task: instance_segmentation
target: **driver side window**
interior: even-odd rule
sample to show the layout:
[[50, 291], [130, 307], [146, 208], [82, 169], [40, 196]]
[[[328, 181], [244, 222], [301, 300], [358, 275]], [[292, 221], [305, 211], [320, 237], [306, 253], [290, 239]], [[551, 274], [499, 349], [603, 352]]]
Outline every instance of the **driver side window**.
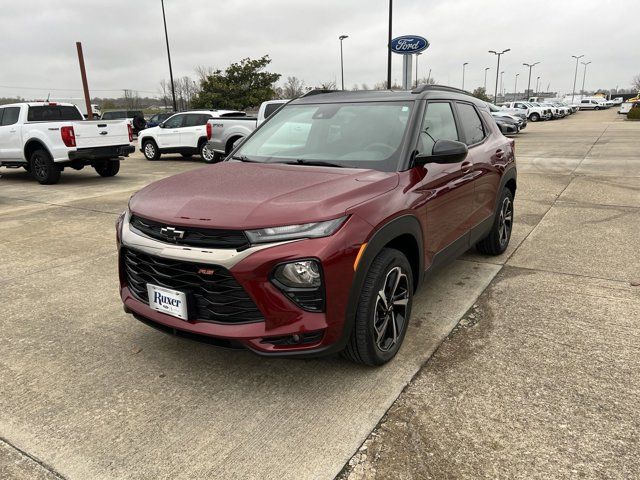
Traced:
[[459, 141], [459, 137], [452, 109], [451, 104], [447, 102], [430, 102], [427, 106], [421, 129], [418, 145], [418, 151], [422, 154], [431, 154], [436, 140], [448, 140]]
[[176, 115], [168, 119], [165, 123], [165, 128], [179, 128], [183, 126], [183, 122], [185, 115]]

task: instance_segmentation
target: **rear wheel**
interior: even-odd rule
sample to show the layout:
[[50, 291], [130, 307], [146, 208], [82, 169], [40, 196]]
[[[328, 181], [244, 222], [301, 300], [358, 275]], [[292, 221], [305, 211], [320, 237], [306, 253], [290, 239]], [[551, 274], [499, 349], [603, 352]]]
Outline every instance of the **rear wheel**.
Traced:
[[213, 163], [219, 160], [219, 157], [213, 150], [209, 145], [208, 142], [201, 142], [199, 149], [199, 154], [203, 160], [207, 163]]
[[142, 147], [144, 155], [148, 160], [153, 161], [160, 159], [160, 153], [158, 148], [156, 144], [153, 140], [145, 140]]
[[120, 166], [120, 160], [109, 160], [98, 164], [94, 165], [94, 168], [99, 175], [103, 177], [111, 177], [115, 176], [119, 172]]
[[38, 181], [41, 184], [53, 184], [58, 183], [60, 177], [61, 171], [58, 165], [56, 165], [48, 152], [42, 149], [37, 149], [31, 155], [29, 169], [34, 179]]
[[410, 265], [406, 257], [398, 250], [385, 248], [376, 257], [368, 270], [360, 297], [355, 321], [351, 335], [343, 354], [349, 360], [371, 366], [381, 365], [391, 360], [400, 348], [405, 336], [411, 311], [413, 294], [413, 279]]
[[536, 122], [540, 120], [540, 115], [537, 113], [533, 113], [530, 115], [530, 119], [532, 122]]
[[486, 237], [476, 244], [477, 250], [481, 253], [489, 255], [501, 255], [507, 248], [509, 243], [513, 225], [514, 212], [513, 205], [513, 193], [506, 187], [502, 193], [496, 215], [490, 232]]

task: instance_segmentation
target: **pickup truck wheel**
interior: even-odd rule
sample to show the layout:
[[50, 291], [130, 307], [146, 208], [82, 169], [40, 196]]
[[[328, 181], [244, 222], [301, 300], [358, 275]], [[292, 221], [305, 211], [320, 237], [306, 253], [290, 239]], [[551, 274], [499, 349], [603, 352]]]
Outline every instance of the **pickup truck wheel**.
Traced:
[[94, 165], [94, 168], [99, 175], [103, 177], [112, 177], [116, 175], [119, 171], [120, 167], [120, 160], [110, 160]]
[[509, 243], [513, 225], [514, 212], [513, 203], [513, 195], [509, 189], [505, 188], [502, 193], [499, 203], [498, 210], [494, 219], [494, 222], [490, 232], [486, 237], [476, 244], [477, 250], [481, 253], [489, 255], [501, 255], [507, 248]]
[[533, 113], [530, 115], [530, 119], [532, 122], [536, 122], [540, 120], [540, 117], [538, 113]]
[[200, 146], [199, 154], [203, 160], [207, 163], [213, 163], [219, 160], [219, 158], [213, 150], [208, 144], [207, 142], [202, 142]]
[[355, 323], [349, 340], [343, 354], [349, 360], [371, 366], [379, 366], [391, 360], [400, 348], [405, 336], [411, 311], [413, 295], [413, 279], [411, 267], [406, 257], [399, 250], [384, 248], [372, 263], [367, 273], [357, 309]]
[[153, 161], [160, 159], [160, 153], [158, 148], [156, 144], [153, 140], [145, 140], [143, 146], [143, 151], [144, 155], [148, 160]]
[[55, 163], [47, 151], [39, 149], [33, 152], [30, 158], [30, 170], [33, 177], [41, 184], [46, 185], [58, 183], [61, 172], [60, 168]]

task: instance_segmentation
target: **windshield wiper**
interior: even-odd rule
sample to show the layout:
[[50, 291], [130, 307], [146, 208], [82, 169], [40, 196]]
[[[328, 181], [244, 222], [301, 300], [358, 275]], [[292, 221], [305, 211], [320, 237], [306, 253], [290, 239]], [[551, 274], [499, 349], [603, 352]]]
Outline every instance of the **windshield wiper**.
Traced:
[[243, 155], [233, 155], [231, 158], [235, 160], [238, 160], [244, 162], [248, 162], [255, 163], [255, 161], [254, 160], [250, 160], [247, 156]]
[[282, 162], [289, 165], [302, 165], [317, 166], [321, 166], [334, 167], [343, 168], [344, 166], [339, 164], [325, 161], [317, 160], [313, 160], [297, 159], [296, 161], [286, 162]]

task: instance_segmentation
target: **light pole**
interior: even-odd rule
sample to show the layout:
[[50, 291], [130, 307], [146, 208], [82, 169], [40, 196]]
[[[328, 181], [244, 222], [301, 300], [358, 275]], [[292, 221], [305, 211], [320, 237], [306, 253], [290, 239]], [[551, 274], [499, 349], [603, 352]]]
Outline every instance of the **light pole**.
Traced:
[[347, 36], [349, 35], [341, 35], [340, 37], [339, 35], [340, 47], [341, 68], [341, 79], [342, 89], [344, 92], [344, 72], [343, 51], [343, 40], [350, 37]]
[[465, 79], [465, 75], [466, 65], [468, 65], [469, 62], [465, 62], [464, 64], [463, 62], [462, 82], [462, 90], [464, 90]]
[[584, 55], [577, 56], [573, 55], [571, 56], [576, 59], [576, 64], [574, 77], [574, 81], [572, 93], [572, 102], [573, 104], [575, 93], [575, 89], [577, 76], [578, 64], [580, 58], [584, 57]]
[[516, 101], [517, 97], [517, 85], [519, 73], [518, 72], [515, 76], [514, 94], [513, 100]]
[[416, 80], [415, 85], [416, 83], [416, 89], [418, 85], [418, 58], [421, 54], [421, 52], [417, 52], [419, 53], [416, 53]]
[[584, 97], [585, 91], [585, 84], [587, 65], [593, 62], [590, 61], [588, 62], [580, 62], [584, 65], [584, 69], [582, 87], [581, 93]]
[[162, 11], [163, 17], [165, 36], [167, 49], [168, 60], [169, 66], [171, 87], [172, 91], [173, 107], [175, 113], [177, 110], [177, 106], [176, 99], [174, 82], [173, 78], [172, 69], [171, 59], [169, 45], [167, 29], [165, 13], [164, 4], [164, 0], [161, 0]]
[[539, 76], [537, 77], [536, 86], [536, 96], [540, 95], [539, 94], [539, 81], [541, 77]]
[[510, 49], [506, 49], [501, 52], [494, 51], [492, 50], [488, 52], [497, 55], [497, 59], [496, 78], [494, 96], [494, 102], [498, 102], [497, 101], [498, 77], [500, 69], [500, 56], [509, 51], [510, 51]]
[[523, 65], [529, 67], [529, 71], [527, 89], [527, 95], [530, 96], [531, 92], [530, 88], [531, 76], [532, 68], [536, 65], [540, 63], [541, 62], [536, 62], [532, 64], [524, 63], [523, 64]]
[[388, 42], [387, 51], [388, 55], [387, 64], [387, 88], [391, 91], [391, 75], [392, 55], [391, 51], [392, 31], [392, 20], [393, 4], [393, 0], [389, 0], [389, 12], [388, 19], [389, 23], [388, 30]]
[[484, 80], [484, 86], [485, 92], [486, 94], [487, 82], [487, 73], [489, 69], [490, 71], [490, 67], [486, 67], [485, 69]]
[[503, 79], [503, 77], [504, 71], [501, 71], [500, 74], [500, 92], [502, 96], [504, 96]]

